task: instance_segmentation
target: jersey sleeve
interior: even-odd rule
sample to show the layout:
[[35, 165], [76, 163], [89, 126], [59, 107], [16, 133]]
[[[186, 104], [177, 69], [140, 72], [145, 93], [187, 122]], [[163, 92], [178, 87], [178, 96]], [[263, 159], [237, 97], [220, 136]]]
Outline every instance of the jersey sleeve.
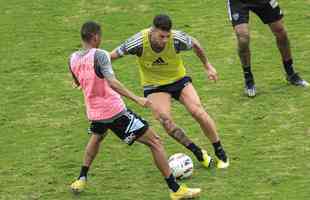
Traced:
[[110, 55], [106, 51], [99, 49], [95, 51], [95, 71], [96, 75], [100, 78], [112, 78], [115, 76], [114, 73], [111, 62]]
[[128, 54], [140, 56], [142, 55], [143, 45], [143, 37], [142, 32], [140, 32], [136, 34], [129, 38], [117, 48], [117, 52], [119, 56], [128, 55]]
[[174, 31], [173, 33], [174, 45], [176, 52], [179, 53], [180, 51], [184, 51], [191, 50], [193, 46], [192, 41], [192, 37], [185, 33], [186, 32], [178, 31]]

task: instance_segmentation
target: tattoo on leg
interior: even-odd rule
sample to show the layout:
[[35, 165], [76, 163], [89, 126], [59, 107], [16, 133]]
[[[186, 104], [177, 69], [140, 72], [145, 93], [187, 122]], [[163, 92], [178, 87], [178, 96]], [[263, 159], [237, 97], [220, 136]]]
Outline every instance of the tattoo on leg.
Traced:
[[169, 133], [169, 135], [182, 144], [186, 147], [193, 142], [185, 135], [184, 129], [183, 131], [181, 128], [176, 127], [174, 130]]
[[163, 115], [160, 115], [159, 120], [165, 129], [167, 133], [177, 141], [186, 147], [187, 146], [192, 142], [185, 134], [184, 130], [176, 126], [176, 125], [172, 120], [167, 117]]
[[159, 120], [160, 122], [166, 130], [168, 132], [169, 132], [175, 128], [176, 126], [172, 121], [172, 120], [167, 117], [163, 115], [160, 115]]

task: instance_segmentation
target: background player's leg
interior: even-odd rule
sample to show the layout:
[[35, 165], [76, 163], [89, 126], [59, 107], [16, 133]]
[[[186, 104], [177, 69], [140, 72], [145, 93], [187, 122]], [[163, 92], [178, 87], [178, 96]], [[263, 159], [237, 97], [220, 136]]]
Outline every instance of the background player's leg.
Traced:
[[255, 83], [254, 82], [254, 77], [251, 71], [251, 61], [250, 42], [250, 38], [249, 27], [248, 23], [244, 23], [234, 26], [234, 30], [237, 38], [238, 46], [238, 53], [241, 63], [244, 74], [245, 84], [245, 91], [247, 95], [251, 97], [256, 95]]
[[287, 33], [282, 20], [277, 21], [269, 24], [269, 26], [274, 35], [276, 39], [277, 45], [281, 55], [283, 64], [287, 77], [288, 81], [294, 85], [304, 86], [308, 86], [309, 84], [305, 81], [301, 79], [299, 75], [295, 73], [293, 65], [293, 60], [291, 51], [290, 44]]
[[[269, 24], [269, 26], [276, 39], [277, 45], [281, 55], [283, 61], [287, 61], [291, 59], [292, 59], [291, 51], [290, 46], [289, 40], [282, 20], [279, 20], [275, 22]], [[289, 74], [293, 72], [291, 69], [287, 73]]]

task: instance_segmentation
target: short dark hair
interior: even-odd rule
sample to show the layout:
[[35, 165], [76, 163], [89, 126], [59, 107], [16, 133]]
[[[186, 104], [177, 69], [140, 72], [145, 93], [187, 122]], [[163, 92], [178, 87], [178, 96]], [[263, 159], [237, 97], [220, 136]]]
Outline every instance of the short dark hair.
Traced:
[[164, 31], [168, 31], [169, 32], [171, 30], [172, 26], [172, 22], [169, 16], [164, 14], [160, 14], [160, 15], [155, 16], [153, 20], [153, 25], [154, 27]]
[[81, 33], [81, 37], [83, 41], [88, 42], [90, 41], [93, 36], [97, 34], [101, 35], [101, 28], [99, 24], [93, 21], [89, 21], [87, 22], [86, 22], [82, 25], [80, 33]]

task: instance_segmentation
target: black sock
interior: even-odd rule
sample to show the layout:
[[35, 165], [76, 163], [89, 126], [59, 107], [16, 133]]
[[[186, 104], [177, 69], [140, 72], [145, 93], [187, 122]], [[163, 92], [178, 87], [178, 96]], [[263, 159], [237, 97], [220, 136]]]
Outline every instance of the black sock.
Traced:
[[82, 177], [88, 178], [87, 177], [87, 175], [89, 168], [90, 167], [84, 166], [81, 167], [80, 175], [78, 179]]
[[190, 144], [186, 147], [191, 151], [192, 151], [194, 155], [195, 155], [198, 160], [199, 161], [203, 161], [203, 155], [201, 150], [198, 146], [193, 143]]
[[220, 141], [214, 143], [211, 145], [213, 145], [216, 156], [221, 160], [225, 162], [227, 161], [227, 157], [225, 152], [222, 146]]
[[283, 65], [286, 72], [288, 76], [291, 76], [295, 73], [293, 67], [293, 61], [294, 60], [290, 59], [286, 61], [283, 61]]
[[243, 67], [242, 70], [243, 68], [244, 78], [247, 85], [250, 84], [254, 84], [254, 79], [253, 75], [251, 71], [251, 66], [247, 66], [249, 67]]
[[175, 177], [171, 174], [170, 176], [165, 178], [166, 181], [168, 186], [173, 192], [177, 192], [180, 186], [176, 181]]

